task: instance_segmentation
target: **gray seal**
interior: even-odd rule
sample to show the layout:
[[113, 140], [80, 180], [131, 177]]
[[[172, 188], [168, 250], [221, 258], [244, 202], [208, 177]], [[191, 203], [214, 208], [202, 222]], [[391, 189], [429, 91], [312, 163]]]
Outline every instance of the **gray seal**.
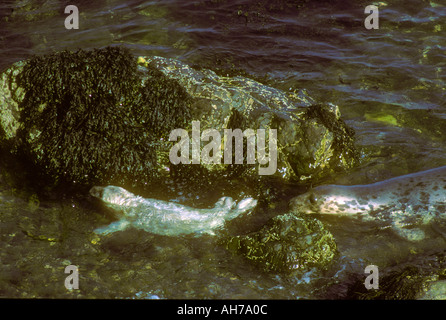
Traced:
[[406, 227], [428, 223], [440, 218], [446, 218], [446, 166], [406, 175], [366, 185], [354, 185], [350, 186], [336, 185], [322, 185], [292, 199], [289, 204], [294, 211], [305, 213], [347, 215], [361, 217], [365, 220], [377, 220], [389, 222], [398, 234], [410, 240], [416, 241], [424, 238], [424, 233], [418, 229], [406, 229]]
[[237, 205], [231, 197], [223, 197], [218, 200], [213, 208], [207, 209], [198, 209], [172, 202], [140, 197], [118, 186], [109, 186], [103, 187], [95, 186], [90, 191], [91, 195], [103, 201], [105, 205], [111, 208], [119, 220], [114, 222], [107, 226], [95, 229], [95, 233], [104, 235], [123, 230], [131, 226], [159, 235], [175, 236], [189, 234], [201, 235], [206, 234], [215, 235], [215, 231], [222, 228], [225, 222], [251, 210], [256, 206], [257, 200], [250, 198], [243, 199]]

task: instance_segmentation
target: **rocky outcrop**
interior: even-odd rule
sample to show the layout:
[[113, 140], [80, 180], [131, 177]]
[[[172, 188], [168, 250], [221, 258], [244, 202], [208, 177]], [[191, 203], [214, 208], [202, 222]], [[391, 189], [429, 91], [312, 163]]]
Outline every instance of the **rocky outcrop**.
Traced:
[[287, 93], [248, 78], [240, 76], [227, 77], [221, 76], [208, 69], [196, 70], [177, 60], [158, 57], [141, 57], [139, 61], [141, 66], [148, 68], [153, 67], [163, 72], [167, 77], [175, 79], [195, 100], [192, 106], [192, 118], [200, 121], [202, 131], [211, 128], [223, 129], [228, 128], [277, 129], [277, 146], [278, 154], [276, 175], [287, 181], [294, 180], [303, 180], [320, 176], [340, 167], [345, 169], [351, 167], [357, 160], [358, 155], [353, 144], [354, 133], [340, 118], [339, 108], [334, 105], [322, 105], [315, 103], [305, 90], [294, 91]]
[[143, 187], [164, 181], [169, 177], [185, 176], [186, 180], [199, 185], [213, 176], [224, 176], [227, 180], [232, 174], [259, 179], [258, 162], [247, 164], [245, 148], [243, 165], [219, 164], [173, 165], [168, 154], [176, 142], [168, 140], [172, 129], [181, 128], [190, 134], [193, 121], [199, 121], [201, 130], [214, 129], [221, 132], [225, 129], [277, 130], [277, 168], [273, 175], [284, 181], [296, 181], [321, 177], [338, 169], [351, 167], [358, 158], [353, 143], [353, 131], [343, 124], [337, 106], [314, 104], [304, 91], [286, 93], [245, 77], [222, 77], [209, 70], [197, 70], [177, 60], [154, 57], [141, 57], [137, 60], [125, 49], [111, 47], [91, 51], [61, 52], [39, 57], [15, 64], [1, 74], [0, 93], [0, 144], [14, 154], [18, 154], [32, 162], [36, 170], [44, 173], [52, 184], [66, 183], [87, 186], [94, 184], [112, 184]]

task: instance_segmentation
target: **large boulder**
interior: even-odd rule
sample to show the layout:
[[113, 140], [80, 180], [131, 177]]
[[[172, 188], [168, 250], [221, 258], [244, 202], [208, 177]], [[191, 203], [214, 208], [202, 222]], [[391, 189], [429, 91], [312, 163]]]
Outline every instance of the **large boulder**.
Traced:
[[[36, 57], [14, 64], [0, 75], [0, 148], [26, 159], [35, 167], [29, 170], [43, 172], [52, 186], [64, 183], [88, 186], [95, 184], [113, 184], [143, 188], [173, 177], [185, 177], [186, 181], [199, 186], [217, 176], [230, 180], [231, 176], [259, 179], [258, 162], [247, 164], [246, 143], [243, 155], [243, 164], [195, 164], [172, 164], [170, 152], [177, 141], [168, 141], [173, 129], [184, 129], [191, 139], [192, 121], [199, 121], [201, 133], [208, 128], [219, 131], [223, 139], [223, 129], [266, 129], [266, 150], [271, 139], [277, 145], [277, 167], [273, 175], [283, 182], [319, 178], [340, 168], [350, 168], [358, 158], [353, 142], [353, 133], [340, 118], [337, 106], [315, 104], [304, 91], [284, 92], [248, 78], [239, 76], [227, 77], [219, 76], [211, 70], [197, 70], [177, 60], [155, 57], [133, 57], [128, 50], [114, 47], [90, 51], [62, 52]], [[269, 135], [269, 129], [278, 130], [276, 139]], [[200, 151], [207, 142], [200, 141]]]

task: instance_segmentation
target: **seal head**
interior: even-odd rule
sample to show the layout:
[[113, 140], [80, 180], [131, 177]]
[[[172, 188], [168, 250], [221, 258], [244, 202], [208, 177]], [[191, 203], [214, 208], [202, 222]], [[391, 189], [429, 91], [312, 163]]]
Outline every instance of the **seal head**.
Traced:
[[310, 214], [316, 213], [325, 214], [347, 214], [366, 213], [370, 211], [371, 207], [375, 207], [379, 204], [361, 201], [361, 197], [358, 197], [358, 190], [347, 186], [329, 185], [317, 187], [301, 195], [297, 196], [290, 201], [290, 204], [293, 209], [301, 213]]
[[359, 217], [363, 220], [381, 222], [391, 227], [401, 236], [411, 241], [418, 241], [424, 239], [426, 233], [417, 227], [430, 225], [438, 227], [438, 221], [443, 221], [446, 217], [446, 166], [406, 175], [366, 185], [354, 185], [350, 186], [336, 185], [329, 185], [319, 186], [301, 195], [297, 196], [290, 201], [290, 205], [293, 210], [300, 213], [317, 214], [349, 215], [353, 217]]

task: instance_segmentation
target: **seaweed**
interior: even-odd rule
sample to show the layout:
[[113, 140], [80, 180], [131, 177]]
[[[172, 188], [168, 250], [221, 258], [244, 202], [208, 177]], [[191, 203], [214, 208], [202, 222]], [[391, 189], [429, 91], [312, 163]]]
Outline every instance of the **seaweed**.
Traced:
[[176, 81], [168, 79], [156, 69], [151, 70], [148, 79], [144, 79], [143, 74], [138, 71], [136, 60], [127, 49], [119, 47], [108, 47], [91, 51], [79, 50], [75, 52], [64, 51], [43, 56], [33, 57], [28, 61], [17, 79], [18, 85], [25, 89], [25, 96], [20, 104], [22, 125], [18, 135], [22, 149], [36, 165], [54, 180], [56, 184], [63, 182], [87, 185], [100, 181], [102, 183], [128, 183], [139, 184], [149, 182], [158, 175], [156, 170], [157, 156], [161, 139], [168, 136], [168, 131], [174, 126], [181, 126], [189, 120], [190, 97]]
[[179, 85], [177, 81], [166, 77], [162, 72], [154, 68], [149, 67], [147, 72], [148, 76], [145, 85], [141, 90], [140, 100], [137, 104], [137, 110], [144, 122], [148, 120], [149, 128], [154, 135], [161, 136], [172, 129], [179, 128], [184, 128], [190, 125], [188, 122], [191, 117], [190, 112], [190, 107], [191, 99], [189, 95], [183, 87]]

